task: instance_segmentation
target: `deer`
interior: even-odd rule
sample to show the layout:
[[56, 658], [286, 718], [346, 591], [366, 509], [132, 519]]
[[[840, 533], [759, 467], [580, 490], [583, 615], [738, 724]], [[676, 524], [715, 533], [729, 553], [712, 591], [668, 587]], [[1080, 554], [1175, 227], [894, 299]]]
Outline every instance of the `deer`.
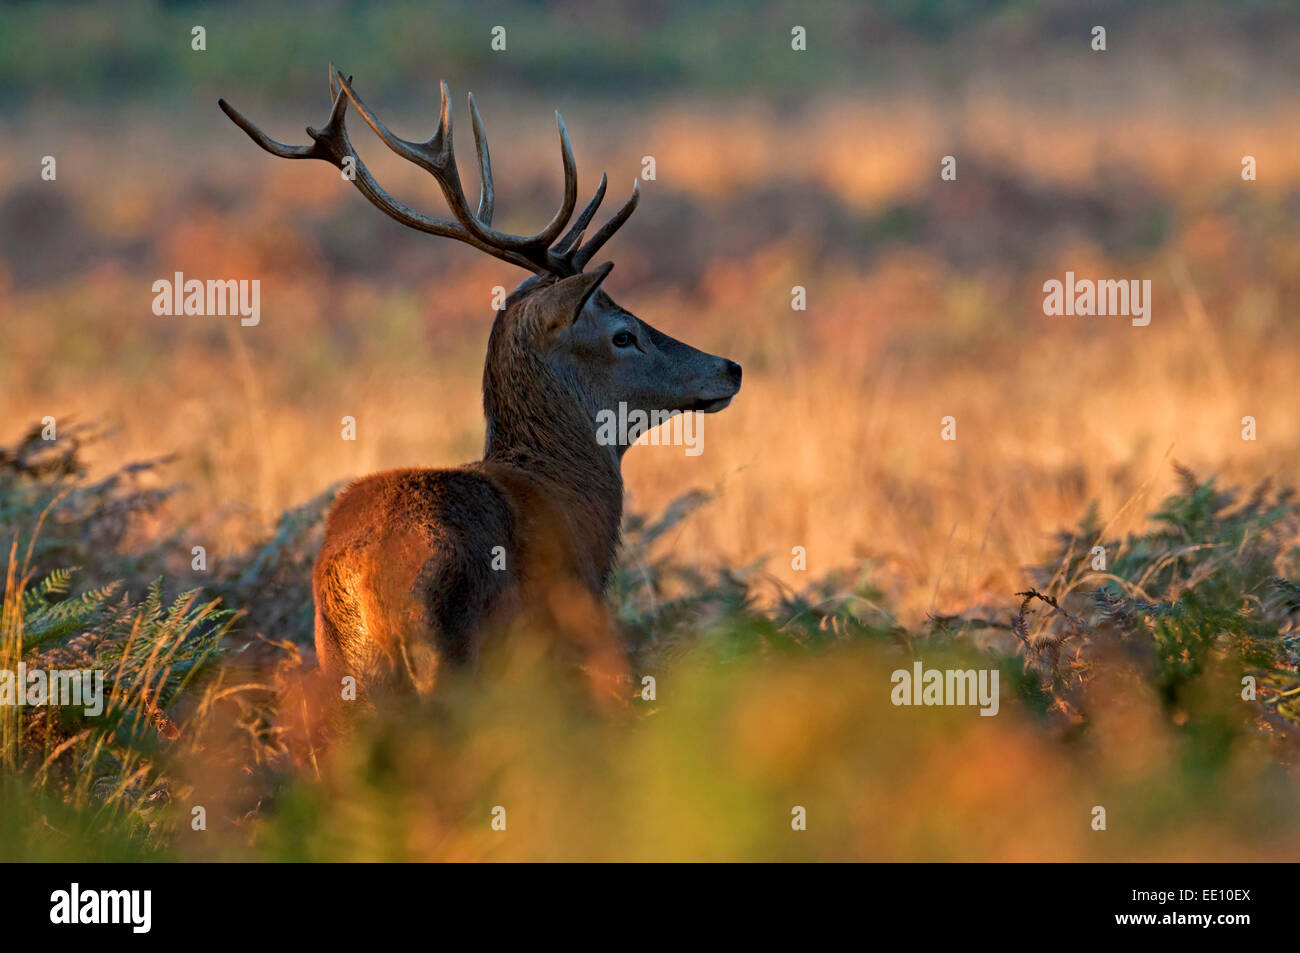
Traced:
[[[508, 234], [493, 227], [495, 193], [486, 133], [472, 92], [468, 98], [480, 184], [477, 209], [470, 210], [454, 155], [450, 90], [442, 81], [439, 125], [427, 141], [409, 141], [391, 133], [333, 64], [329, 65], [332, 110], [323, 128], [307, 127], [310, 145], [289, 145], [270, 138], [222, 98], [218, 106], [255, 143], [276, 158], [324, 160], [342, 171], [373, 206], [415, 231], [457, 240], [530, 273], [496, 311], [488, 338], [482, 381], [486, 435], [482, 460], [457, 467], [395, 469], [360, 478], [340, 493], [330, 508], [313, 574], [315, 648], [321, 672], [331, 680], [351, 676], [366, 698], [431, 693], [447, 673], [474, 671], [485, 649], [521, 626], [554, 634], [553, 645], [586, 677], [588, 690], [604, 703], [629, 696], [628, 653], [604, 600], [620, 542], [624, 495], [621, 460], [638, 433], [602, 437], [595, 422], [602, 411], [625, 406], [659, 416], [722, 411], [740, 390], [741, 365], [684, 344], [619, 306], [603, 289], [614, 262], [587, 268], [592, 258], [627, 221], [640, 202], [639, 180], [625, 203], [589, 239], [586, 232], [606, 193], [607, 175], [575, 220], [577, 170], [564, 119], [556, 112], [564, 187], [562, 203], [547, 225], [533, 235]], [[344, 121], [349, 104], [392, 152], [434, 176], [453, 220], [432, 217], [402, 204], [379, 185], [351, 144]]]

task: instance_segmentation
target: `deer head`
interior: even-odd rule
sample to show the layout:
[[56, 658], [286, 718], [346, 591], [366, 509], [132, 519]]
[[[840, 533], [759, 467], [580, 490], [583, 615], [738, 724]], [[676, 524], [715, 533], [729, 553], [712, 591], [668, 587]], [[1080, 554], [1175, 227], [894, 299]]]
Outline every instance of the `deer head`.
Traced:
[[[488, 422], [487, 457], [571, 462], [591, 451], [600, 411], [625, 408], [659, 416], [682, 411], [714, 412], [723, 409], [740, 388], [740, 365], [700, 351], [666, 335], [617, 305], [600, 287], [614, 266], [608, 262], [585, 272], [592, 257], [629, 218], [639, 201], [639, 182], [623, 206], [590, 239], [582, 240], [607, 190], [604, 174], [593, 197], [568, 227], [576, 205], [576, 166], [564, 121], [557, 112], [565, 195], [559, 209], [543, 229], [530, 237], [504, 233], [492, 227], [495, 199], [490, 158], [482, 121], [472, 93], [468, 97], [481, 185], [477, 210], [470, 211], [454, 157], [449, 89], [442, 82], [440, 122], [430, 139], [419, 143], [399, 138], [365, 105], [346, 78], [331, 65], [329, 78], [334, 107], [323, 129], [307, 128], [312, 144], [297, 147], [273, 140], [222, 99], [220, 108], [264, 150], [282, 158], [325, 160], [343, 171], [372, 204], [400, 223], [429, 234], [453, 238], [534, 273], [513, 291], [493, 323], [484, 370], [484, 407]], [[407, 207], [380, 187], [351, 145], [344, 121], [349, 101], [391, 151], [430, 172], [440, 188], [455, 221], [430, 217]], [[622, 442], [608, 449], [616, 464], [628, 444]]]

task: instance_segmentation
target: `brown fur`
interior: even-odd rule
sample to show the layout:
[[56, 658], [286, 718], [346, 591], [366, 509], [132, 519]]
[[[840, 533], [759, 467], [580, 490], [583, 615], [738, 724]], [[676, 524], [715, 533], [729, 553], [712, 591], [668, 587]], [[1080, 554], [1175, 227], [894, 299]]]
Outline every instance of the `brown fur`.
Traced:
[[[316, 604], [316, 646], [322, 669], [333, 678], [352, 674], [368, 695], [391, 690], [430, 691], [443, 665], [474, 666], [486, 642], [521, 620], [561, 641], [601, 694], [619, 690], [628, 680], [625, 654], [603, 603], [603, 592], [614, 564], [622, 512], [621, 446], [602, 446], [596, 439], [596, 413], [630, 388], [665, 388], [664, 400], [691, 407], [701, 400], [700, 388], [729, 397], [738, 386], [739, 368], [668, 338], [619, 308], [596, 287], [610, 270], [606, 267], [591, 275], [525, 281], [493, 324], [484, 371], [484, 407], [488, 425], [484, 460], [455, 469], [399, 469], [361, 479], [339, 497], [330, 515], [313, 579]], [[634, 322], [654, 363], [623, 384], [614, 379], [615, 358], [598, 358], [608, 322], [625, 329]], [[503, 549], [506, 568], [492, 568]]]
[[[373, 696], [392, 689], [431, 690], [445, 665], [473, 666], [489, 639], [521, 620], [576, 650], [578, 663], [597, 684], [625, 681], [626, 660], [601, 598], [614, 561], [622, 509], [621, 457], [630, 441], [623, 433], [606, 445], [598, 432], [597, 417], [625, 407], [644, 413], [722, 410], [740, 388], [740, 366], [675, 341], [617, 306], [599, 288], [613, 264], [585, 271], [592, 258], [633, 212], [640, 198], [639, 182], [624, 205], [588, 238], [587, 230], [605, 194], [606, 178], [570, 227], [576, 205], [576, 168], [564, 123], [557, 114], [565, 183], [564, 202], [545, 229], [533, 236], [511, 235], [493, 229], [494, 190], [485, 136], [472, 93], [469, 99], [482, 188], [477, 211], [470, 209], [460, 181], [452, 144], [450, 93], [444, 81], [438, 129], [425, 143], [400, 139], [360, 100], [347, 77], [330, 65], [332, 108], [326, 125], [309, 131], [310, 145], [287, 145], [268, 136], [222, 99], [218, 105], [259, 147], [280, 158], [321, 160], [353, 173], [347, 176], [370, 202], [396, 220], [423, 232], [453, 238], [535, 273], [513, 293], [493, 324], [484, 371], [484, 409], [488, 424], [485, 457], [479, 463], [449, 470], [396, 470], [366, 478], [347, 488], [333, 507], [313, 575], [317, 657], [329, 677], [355, 676], [360, 690]], [[356, 155], [345, 128], [349, 102], [388, 148], [434, 175], [456, 221], [444, 221], [414, 212], [385, 192]]]

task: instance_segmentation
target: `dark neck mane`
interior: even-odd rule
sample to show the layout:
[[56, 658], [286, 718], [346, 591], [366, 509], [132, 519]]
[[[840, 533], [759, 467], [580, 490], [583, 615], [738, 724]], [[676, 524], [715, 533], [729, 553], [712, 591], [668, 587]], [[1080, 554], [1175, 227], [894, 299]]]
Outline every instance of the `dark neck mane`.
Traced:
[[484, 373], [484, 408], [487, 424], [484, 460], [513, 467], [540, 481], [569, 514], [581, 547], [588, 551], [603, 586], [613, 566], [621, 525], [623, 490], [618, 448], [602, 446], [596, 440], [596, 407], [586, 407], [579, 388], [559, 378], [534, 350], [510, 345], [494, 326]]

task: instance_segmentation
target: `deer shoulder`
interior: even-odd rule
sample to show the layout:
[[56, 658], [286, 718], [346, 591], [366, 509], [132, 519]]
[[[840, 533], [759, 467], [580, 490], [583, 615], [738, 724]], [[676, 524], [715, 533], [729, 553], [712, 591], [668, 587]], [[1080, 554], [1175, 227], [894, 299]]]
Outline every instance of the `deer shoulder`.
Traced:
[[[330, 514], [313, 578], [317, 651], [323, 671], [334, 677], [350, 674], [372, 695], [396, 689], [432, 690], [445, 666], [472, 667], [487, 643], [519, 626], [551, 632], [600, 694], [626, 678], [626, 657], [602, 597], [616, 557], [623, 504], [622, 457], [641, 432], [623, 429], [611, 440], [601, 419], [661, 421], [682, 412], [713, 413], [726, 407], [740, 388], [741, 369], [735, 362], [702, 352], [656, 329], [615, 302], [602, 287], [614, 264], [588, 267], [593, 257], [629, 218], [639, 202], [639, 187], [603, 226], [587, 234], [607, 190], [603, 174], [592, 198], [576, 216], [577, 172], [568, 134], [557, 112], [563, 179], [563, 201], [549, 222], [533, 235], [510, 234], [494, 228], [495, 191], [486, 136], [473, 94], [468, 97], [481, 190], [473, 208], [463, 189], [452, 146], [452, 108], [445, 82], [438, 126], [427, 141], [410, 141], [395, 135], [358, 96], [347, 77], [330, 66], [332, 110], [324, 127], [307, 129], [312, 143], [292, 146], [271, 138], [223, 100], [219, 106], [260, 147], [278, 158], [323, 160], [342, 170], [368, 201], [390, 217], [416, 231], [457, 240], [530, 273], [493, 317], [483, 372], [483, 404], [487, 427], [483, 460], [459, 468], [394, 470], [362, 479], [340, 496]], [[433, 175], [453, 218], [437, 218], [408, 208], [380, 186], [353, 148], [345, 126], [351, 105], [390, 150]]]

